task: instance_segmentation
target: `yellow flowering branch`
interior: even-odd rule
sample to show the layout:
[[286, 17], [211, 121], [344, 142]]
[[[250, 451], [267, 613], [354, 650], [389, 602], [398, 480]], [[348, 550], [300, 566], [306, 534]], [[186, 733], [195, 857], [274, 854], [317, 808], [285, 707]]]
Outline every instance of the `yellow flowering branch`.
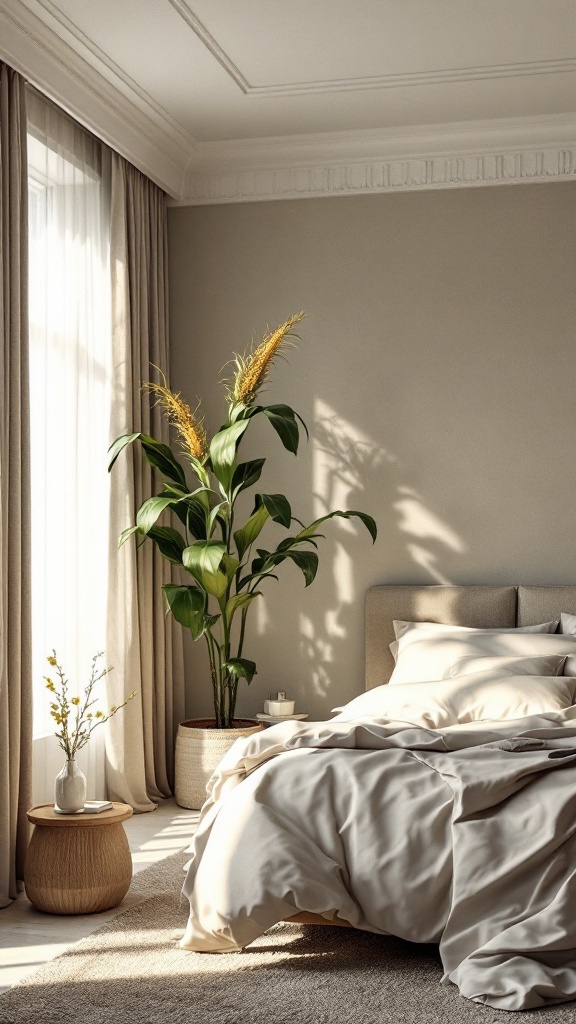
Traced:
[[[109, 673], [109, 668], [98, 669], [98, 662], [103, 656], [103, 652], [99, 652], [93, 656], [89, 682], [85, 689], [83, 699], [77, 696], [69, 698], [69, 681], [57, 659], [56, 651], [54, 650], [47, 660], [50, 666], [56, 670], [58, 682], [45, 675], [46, 687], [54, 696], [54, 700], [50, 705], [50, 714], [61, 731], [55, 733], [61, 748], [65, 752], [67, 760], [73, 759], [78, 751], [87, 743], [96, 726], [103, 724], [135, 697], [137, 691], [132, 691], [124, 702], [118, 706], [114, 705], [106, 713], [101, 710], [90, 711], [98, 699], [92, 695], [97, 683]], [[69, 721], [74, 714], [73, 724]]]

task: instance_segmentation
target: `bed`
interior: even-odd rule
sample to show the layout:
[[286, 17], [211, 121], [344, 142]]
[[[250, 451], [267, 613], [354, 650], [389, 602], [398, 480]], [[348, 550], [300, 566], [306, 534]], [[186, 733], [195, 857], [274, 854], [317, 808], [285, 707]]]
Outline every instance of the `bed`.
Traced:
[[421, 942], [438, 942], [445, 971], [443, 984], [456, 984], [463, 996], [501, 1009], [518, 1010], [576, 998], [576, 765], [576, 587], [377, 586], [367, 593], [365, 620], [365, 691], [324, 723], [286, 722], [233, 745], [213, 776], [194, 841], [184, 891], [192, 908], [181, 948], [209, 952], [235, 952], [281, 920], [352, 927]]

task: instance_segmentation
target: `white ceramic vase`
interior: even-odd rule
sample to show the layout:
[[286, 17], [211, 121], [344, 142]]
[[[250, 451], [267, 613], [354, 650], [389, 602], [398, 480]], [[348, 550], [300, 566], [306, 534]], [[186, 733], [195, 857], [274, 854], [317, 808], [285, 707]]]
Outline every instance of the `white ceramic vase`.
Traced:
[[57, 776], [55, 782], [55, 805], [58, 810], [67, 813], [77, 813], [84, 807], [86, 796], [86, 778], [78, 766], [75, 759], [66, 760], [65, 765]]

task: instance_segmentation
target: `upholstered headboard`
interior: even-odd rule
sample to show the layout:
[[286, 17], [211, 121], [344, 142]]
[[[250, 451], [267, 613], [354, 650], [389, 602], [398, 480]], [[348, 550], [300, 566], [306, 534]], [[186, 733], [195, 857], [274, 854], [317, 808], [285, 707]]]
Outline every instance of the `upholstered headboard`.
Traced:
[[366, 689], [388, 682], [394, 667], [394, 662], [388, 646], [395, 638], [392, 622], [396, 619], [415, 621], [429, 621], [484, 628], [499, 628], [530, 625], [560, 617], [562, 611], [576, 614], [576, 586], [460, 586], [442, 585], [422, 586], [385, 585], [369, 588], [366, 597], [365, 620], [365, 683]]

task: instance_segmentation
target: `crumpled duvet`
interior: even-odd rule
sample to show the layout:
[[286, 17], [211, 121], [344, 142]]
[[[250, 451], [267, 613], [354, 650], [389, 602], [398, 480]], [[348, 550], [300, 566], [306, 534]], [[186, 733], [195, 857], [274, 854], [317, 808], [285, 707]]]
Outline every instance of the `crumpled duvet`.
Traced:
[[192, 856], [183, 890], [190, 902], [190, 917], [181, 945], [185, 949], [212, 952], [238, 951], [280, 920], [306, 910], [363, 929], [420, 942], [438, 942], [444, 969], [443, 984], [455, 983], [464, 997], [505, 1010], [519, 1010], [576, 999], [576, 706], [560, 712], [506, 722], [483, 722], [432, 730], [399, 723], [368, 721], [280, 724], [234, 744], [214, 774], [191, 848]]

